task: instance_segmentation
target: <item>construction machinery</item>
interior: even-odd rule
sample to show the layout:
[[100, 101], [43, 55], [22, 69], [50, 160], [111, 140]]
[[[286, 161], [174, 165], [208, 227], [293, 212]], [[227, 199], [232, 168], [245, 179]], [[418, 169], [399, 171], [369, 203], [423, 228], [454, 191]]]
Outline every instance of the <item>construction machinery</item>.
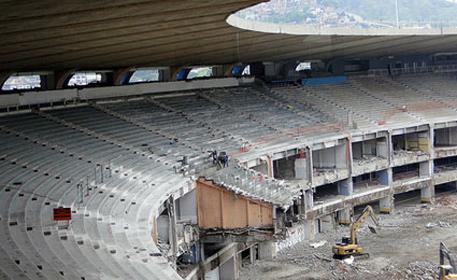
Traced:
[[[339, 259], [343, 259], [351, 257], [363, 257], [368, 258], [369, 254], [364, 252], [363, 248], [358, 244], [357, 236], [357, 232], [368, 217], [372, 217], [371, 218], [376, 226], [380, 225], [379, 224], [378, 220], [371, 206], [367, 205], [359, 217], [351, 224], [350, 229], [350, 237], [343, 237], [342, 242], [335, 245], [333, 247], [334, 258]], [[372, 233], [376, 233], [375, 228], [369, 226], [369, 228]]]
[[[439, 276], [439, 280], [442, 280], [457, 279], [457, 269], [455, 259], [454, 257], [446, 246], [442, 241], [440, 244], [440, 257]], [[447, 259], [449, 264], [445, 264], [445, 259]]]

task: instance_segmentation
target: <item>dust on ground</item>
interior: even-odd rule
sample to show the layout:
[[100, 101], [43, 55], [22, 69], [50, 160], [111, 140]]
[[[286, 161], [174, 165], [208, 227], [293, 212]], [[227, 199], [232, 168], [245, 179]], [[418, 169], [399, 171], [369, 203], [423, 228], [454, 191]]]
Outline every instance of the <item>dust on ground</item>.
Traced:
[[[453, 193], [438, 197], [433, 204], [408, 203], [397, 207], [393, 215], [379, 215], [380, 225], [377, 229], [377, 234], [371, 234], [367, 227], [367, 222], [358, 234], [359, 243], [370, 255], [369, 259], [356, 259], [351, 265], [342, 261], [333, 259], [331, 248], [335, 243], [340, 241], [342, 236], [349, 234], [349, 227], [340, 226], [317, 235], [315, 240], [302, 242], [280, 252], [273, 261], [260, 261], [242, 268], [240, 275], [242, 280], [252, 280], [256, 279], [275, 280], [281, 279], [294, 280], [298, 279], [313, 280], [361, 280], [371, 279], [394, 280], [415, 279], [419, 280], [438, 279], [439, 251], [439, 245], [441, 241], [445, 242], [450, 250], [457, 253], [457, 194]], [[327, 242], [318, 248], [313, 248], [309, 245], [318, 242]]]

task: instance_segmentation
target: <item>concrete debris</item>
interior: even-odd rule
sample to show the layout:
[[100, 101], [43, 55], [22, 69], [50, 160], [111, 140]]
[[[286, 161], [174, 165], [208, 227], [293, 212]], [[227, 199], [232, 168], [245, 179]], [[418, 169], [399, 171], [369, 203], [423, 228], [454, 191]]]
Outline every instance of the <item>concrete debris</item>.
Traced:
[[451, 227], [450, 223], [439, 221], [438, 223], [440, 227], [444, 227], [448, 228]]
[[270, 178], [263, 174], [255, 171], [251, 169], [247, 169], [239, 165], [233, 165], [217, 170], [206, 170], [201, 176], [208, 180], [212, 180], [217, 184], [226, 188], [237, 194], [273, 203], [284, 208], [288, 208], [293, 203], [293, 199], [299, 196], [300, 192], [299, 188], [287, 184], [283, 181]]
[[386, 275], [391, 275], [387, 279], [399, 280], [403, 280], [403, 279], [407, 280], [411, 279], [412, 280], [431, 280], [438, 279], [438, 269], [436, 264], [429, 262], [418, 261], [409, 264], [405, 269], [400, 269], [392, 265], [388, 266], [381, 272]]
[[426, 224], [425, 228], [431, 228], [436, 227], [438, 226], [443, 228], [447, 228], [451, 227], [451, 224], [446, 222], [438, 221], [438, 223], [430, 223]]
[[353, 256], [350, 256], [350, 257], [343, 260], [344, 263], [348, 265], [352, 265], [354, 261], [355, 260]]
[[443, 240], [443, 236], [453, 236], [457, 227], [457, 216], [452, 206], [457, 206], [457, 194], [438, 196], [433, 205], [425, 207], [420, 203], [411, 201], [397, 207], [393, 215], [379, 215], [381, 225], [378, 236], [370, 233], [368, 226], [362, 227], [358, 235], [361, 245], [371, 257], [367, 259], [347, 260], [336, 260], [332, 258], [332, 246], [348, 233], [348, 228], [343, 226], [331, 227], [323, 227], [321, 232], [317, 235], [318, 241], [312, 242], [307, 241], [299, 242], [278, 252], [277, 257], [274, 261], [259, 261], [254, 265], [242, 270], [240, 279], [245, 280], [263, 279], [268, 280], [284, 279], [297, 280], [301, 279], [356, 280], [369, 279], [378, 280], [430, 280], [438, 278], [438, 243]]
[[318, 242], [312, 243], [310, 243], [310, 246], [313, 248], [318, 248], [326, 244], [328, 242], [325, 240], [323, 240]]
[[437, 224], [435, 223], [429, 223], [424, 226], [427, 228], [432, 228], [437, 226]]

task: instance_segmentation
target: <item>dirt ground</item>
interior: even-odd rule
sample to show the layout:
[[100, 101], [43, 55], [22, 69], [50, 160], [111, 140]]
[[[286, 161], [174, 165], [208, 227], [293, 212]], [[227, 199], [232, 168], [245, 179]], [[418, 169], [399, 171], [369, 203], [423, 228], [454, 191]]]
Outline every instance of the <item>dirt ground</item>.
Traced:
[[[457, 193], [448, 193], [438, 194], [433, 204], [422, 204], [414, 197], [397, 204], [394, 214], [378, 216], [381, 224], [377, 229], [377, 234], [371, 234], [367, 227], [371, 222], [366, 223], [358, 235], [360, 245], [370, 254], [370, 258], [365, 260], [357, 259], [351, 264], [332, 259], [331, 249], [333, 244], [349, 233], [349, 227], [338, 226], [323, 233], [317, 235], [315, 240], [302, 242], [278, 253], [277, 257], [272, 261], [260, 261], [242, 268], [241, 273], [241, 279], [247, 280], [262, 279], [268, 280], [287, 279], [295, 280], [302, 279], [313, 280], [342, 279], [381, 279], [385, 280], [422, 279], [437, 279], [438, 275], [439, 253], [439, 245], [442, 240], [450, 250], [457, 253]], [[325, 245], [313, 249], [310, 244], [326, 240]]]

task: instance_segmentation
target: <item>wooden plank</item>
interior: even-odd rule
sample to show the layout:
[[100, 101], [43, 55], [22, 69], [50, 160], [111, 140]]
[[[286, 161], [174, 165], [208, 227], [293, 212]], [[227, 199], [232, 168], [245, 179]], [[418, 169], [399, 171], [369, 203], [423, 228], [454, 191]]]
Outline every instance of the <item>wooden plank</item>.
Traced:
[[273, 208], [271, 205], [267, 205], [263, 204], [265, 205], [261, 205], [261, 223], [264, 225], [273, 225]]
[[198, 223], [201, 228], [208, 229], [212, 228], [231, 229], [243, 228], [249, 226], [255, 227], [264, 226], [272, 226], [272, 216], [273, 206], [269, 203], [254, 200], [243, 196], [237, 195], [232, 192], [209, 181], [199, 179], [197, 182], [197, 197]]
[[225, 223], [224, 228], [229, 229], [242, 228], [247, 226], [246, 205], [246, 201], [243, 197], [235, 195], [231, 192], [223, 191], [223, 198], [224, 208], [223, 215]]
[[199, 187], [201, 191], [201, 195], [198, 202], [199, 204], [199, 211], [201, 215], [201, 221], [198, 222], [202, 228], [222, 228], [222, 222], [221, 201], [220, 197], [219, 190], [210, 187], [205, 185], [202, 185]]
[[249, 222], [250, 220], [249, 226], [254, 227], [260, 226], [262, 225], [261, 214], [261, 206], [259, 203], [251, 202], [252, 201], [248, 202], [249, 212]]

